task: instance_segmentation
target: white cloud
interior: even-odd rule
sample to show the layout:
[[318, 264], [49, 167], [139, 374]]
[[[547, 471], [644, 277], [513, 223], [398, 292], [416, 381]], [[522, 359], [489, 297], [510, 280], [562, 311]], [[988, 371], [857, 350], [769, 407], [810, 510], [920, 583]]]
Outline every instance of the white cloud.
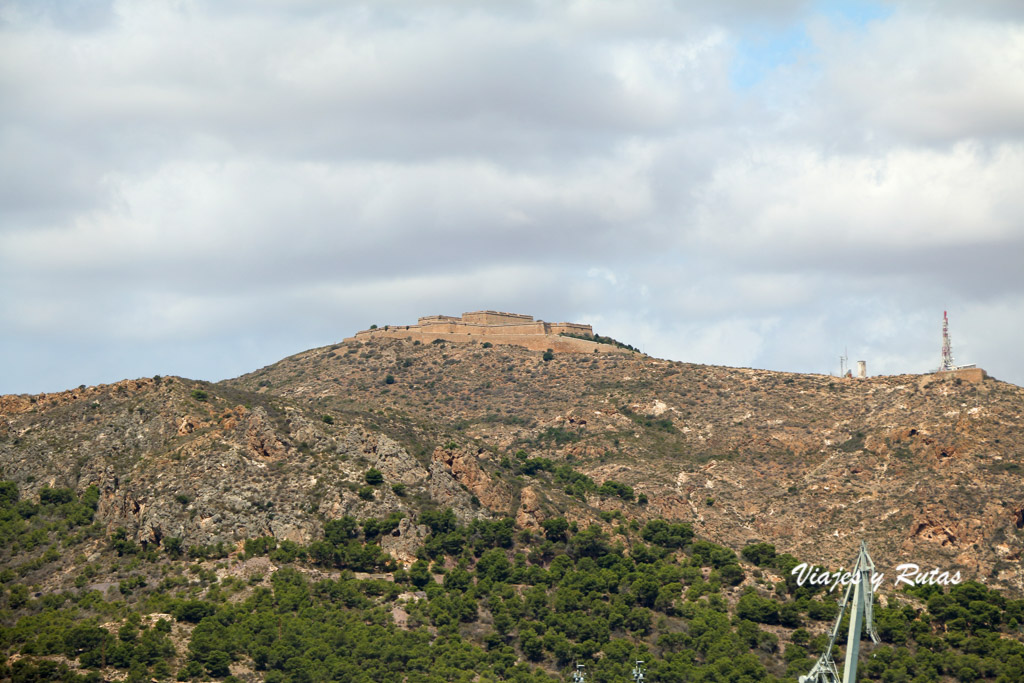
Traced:
[[931, 247], [957, 247], [966, 243], [998, 245], [1005, 242], [1021, 243], [1024, 202], [1018, 183], [1024, 176], [1024, 144], [1014, 142], [988, 149], [965, 142], [945, 152], [922, 148], [896, 147], [881, 155], [848, 154], [827, 155], [809, 146], [772, 145], [752, 148], [747, 156], [720, 165], [713, 181], [704, 188], [699, 208], [702, 240], [743, 252], [754, 249], [758, 254], [794, 251], [800, 256], [814, 253], [818, 257], [851, 249], [861, 252], [892, 249], [910, 251]]
[[[93, 9], [61, 3], [6, 3], [0, 11], [0, 260], [0, 288], [13, 295], [0, 304], [0, 348], [53, 359], [1, 379], [0, 391], [53, 388], [93, 367], [92, 382], [145, 373], [147, 357], [197, 376], [220, 377], [275, 360], [267, 355], [335, 341], [372, 322], [397, 324], [422, 314], [488, 308], [519, 310], [548, 319], [589, 319], [601, 331], [660, 354], [697, 361], [827, 372], [845, 343], [879, 372], [930, 369], [936, 321], [947, 306], [964, 322], [964, 351], [998, 376], [1024, 383], [1024, 364], [1016, 353], [1024, 255], [1024, 26], [1012, 4], [990, 2], [946, 12], [944, 4], [899, 4], [867, 21], [841, 21], [808, 2], [638, 3], [590, 2], [471, 5], [455, 2], [354, 4], [261, 1], [204, 5], [188, 2], [119, 2]], [[736, 91], [732, 73], [744, 43], [763, 30], [780, 45], [754, 86]], [[86, 340], [70, 350], [57, 340]]]
[[[822, 78], [815, 95], [822, 131], [839, 132], [841, 139], [855, 135], [867, 142], [881, 139], [885, 144], [923, 144], [948, 145], [964, 139], [991, 140], [1018, 139], [1024, 131], [1024, 24], [1002, 20], [960, 17], [902, 9], [885, 21], [873, 22], [865, 32], [843, 32], [824, 22], [815, 22], [811, 34], [820, 51]], [[837, 123], [847, 127], [847, 131], [837, 131]]]

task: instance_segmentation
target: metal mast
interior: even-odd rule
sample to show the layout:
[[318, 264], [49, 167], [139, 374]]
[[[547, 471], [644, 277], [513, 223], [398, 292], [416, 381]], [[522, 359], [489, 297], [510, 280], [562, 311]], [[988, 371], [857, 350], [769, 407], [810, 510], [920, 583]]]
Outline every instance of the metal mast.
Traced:
[[947, 311], [944, 311], [942, 330], [942, 354], [940, 366], [940, 371], [949, 371], [955, 369], [954, 361], [951, 348], [951, 340], [949, 335]]
[[585, 666], [581, 664], [577, 664], [576, 669], [573, 675], [572, 683], [585, 683], [585, 677], [584, 670]]
[[[879, 641], [873, 622], [873, 589], [872, 578], [875, 568], [863, 540], [851, 573], [852, 580], [847, 586], [827, 647], [810, 672], [806, 675], [799, 677], [799, 683], [855, 683], [862, 625], [875, 643]], [[839, 634], [842, 620], [851, 599], [853, 603], [850, 618], [844, 671], [841, 679], [832, 656], [832, 650]]]
[[632, 671], [632, 676], [635, 683], [643, 683], [645, 680], [645, 674], [644, 670], [642, 666], [644, 664], [643, 660], [636, 660], [634, 669]]

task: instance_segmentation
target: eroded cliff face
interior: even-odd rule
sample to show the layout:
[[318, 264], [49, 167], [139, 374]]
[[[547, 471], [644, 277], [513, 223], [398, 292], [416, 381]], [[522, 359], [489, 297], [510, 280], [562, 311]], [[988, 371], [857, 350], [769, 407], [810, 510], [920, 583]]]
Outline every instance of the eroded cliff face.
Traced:
[[[96, 519], [108, 529], [123, 528], [139, 543], [160, 545], [166, 537], [181, 538], [185, 545], [237, 544], [246, 539], [265, 535], [305, 544], [321, 536], [323, 521], [349, 515], [359, 518], [383, 517], [397, 510], [413, 521], [422, 501], [434, 495], [436, 504], [455, 507], [464, 520], [491, 515], [460, 484], [459, 476], [465, 479], [469, 465], [425, 467], [391, 438], [356, 425], [335, 425], [312, 419], [289, 405], [271, 415], [265, 407], [221, 406], [224, 401], [211, 396], [199, 402], [191, 397], [189, 383], [169, 378], [162, 387], [144, 382], [127, 393], [118, 384], [73, 399], [8, 402], [3, 418], [6, 432], [17, 434], [0, 445], [2, 476], [19, 483], [25, 496], [32, 497], [41, 487], [98, 488], [100, 495]], [[412, 560], [424, 531], [406, 520], [385, 544], [406, 560]], [[372, 497], [358, 495], [371, 467], [382, 473], [386, 484], [371, 488]], [[472, 483], [483, 493], [486, 479], [478, 470]], [[392, 488], [396, 483], [406, 487], [399, 496]], [[23, 409], [25, 405], [43, 406], [44, 410]]]
[[[700, 535], [738, 549], [752, 541], [768, 541], [803, 560], [833, 566], [850, 561], [861, 538], [867, 540], [877, 563], [963, 569], [965, 577], [1023, 591], [1024, 499], [1020, 483], [1024, 467], [1024, 389], [989, 379], [971, 383], [941, 376], [899, 376], [858, 380], [672, 363], [635, 354], [558, 354], [550, 361], [528, 349], [384, 339], [311, 350], [236, 380], [213, 385], [175, 378], [134, 380], [49, 395], [0, 397], [0, 473], [32, 498], [42, 486], [99, 487], [98, 520], [109, 529], [123, 527], [140, 542], [159, 544], [173, 536], [187, 544], [238, 543], [248, 537], [269, 535], [304, 543], [319, 537], [324, 522], [346, 514], [365, 519], [400, 511], [406, 518], [382, 544], [397, 557], [410, 562], [426, 531], [415, 522], [425, 508], [451, 507], [459, 519], [510, 516], [520, 528], [535, 529], [554, 515], [612, 530], [619, 524], [656, 517], [691, 522]], [[595, 491], [606, 480], [628, 485], [644, 502]], [[591, 489], [573, 489], [565, 472], [590, 478]], [[365, 473], [373, 467], [385, 481], [366, 490]], [[526, 470], [520, 464], [533, 459], [546, 461]]]

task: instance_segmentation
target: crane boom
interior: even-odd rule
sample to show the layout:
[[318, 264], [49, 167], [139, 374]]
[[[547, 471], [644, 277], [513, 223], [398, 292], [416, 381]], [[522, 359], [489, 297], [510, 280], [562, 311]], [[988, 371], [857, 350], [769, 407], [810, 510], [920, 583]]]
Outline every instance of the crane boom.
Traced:
[[[809, 673], [799, 678], [799, 683], [855, 683], [861, 633], [864, 629], [876, 644], [880, 642], [873, 621], [873, 587], [872, 578], [875, 570], [875, 566], [867, 550], [866, 544], [861, 541], [859, 554], [855, 560], [850, 581], [846, 587], [827, 647]], [[841, 623], [847, 608], [852, 603], [843, 675], [841, 679], [832, 656], [832, 651], [841, 629]]]

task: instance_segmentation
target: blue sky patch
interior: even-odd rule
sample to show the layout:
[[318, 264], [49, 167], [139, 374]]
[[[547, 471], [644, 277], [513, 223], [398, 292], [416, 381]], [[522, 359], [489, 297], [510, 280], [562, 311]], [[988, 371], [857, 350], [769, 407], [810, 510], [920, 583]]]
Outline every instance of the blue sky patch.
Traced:
[[811, 16], [821, 16], [846, 29], [864, 29], [870, 22], [886, 18], [892, 13], [891, 9], [877, 2], [859, 2], [851, 0], [821, 0], [810, 9], [809, 13], [786, 25], [759, 25], [739, 34], [735, 59], [730, 74], [732, 84], [736, 89], [745, 90], [757, 85], [771, 72], [784, 65], [794, 63], [802, 56], [812, 52], [813, 46], [807, 34], [806, 23]]

